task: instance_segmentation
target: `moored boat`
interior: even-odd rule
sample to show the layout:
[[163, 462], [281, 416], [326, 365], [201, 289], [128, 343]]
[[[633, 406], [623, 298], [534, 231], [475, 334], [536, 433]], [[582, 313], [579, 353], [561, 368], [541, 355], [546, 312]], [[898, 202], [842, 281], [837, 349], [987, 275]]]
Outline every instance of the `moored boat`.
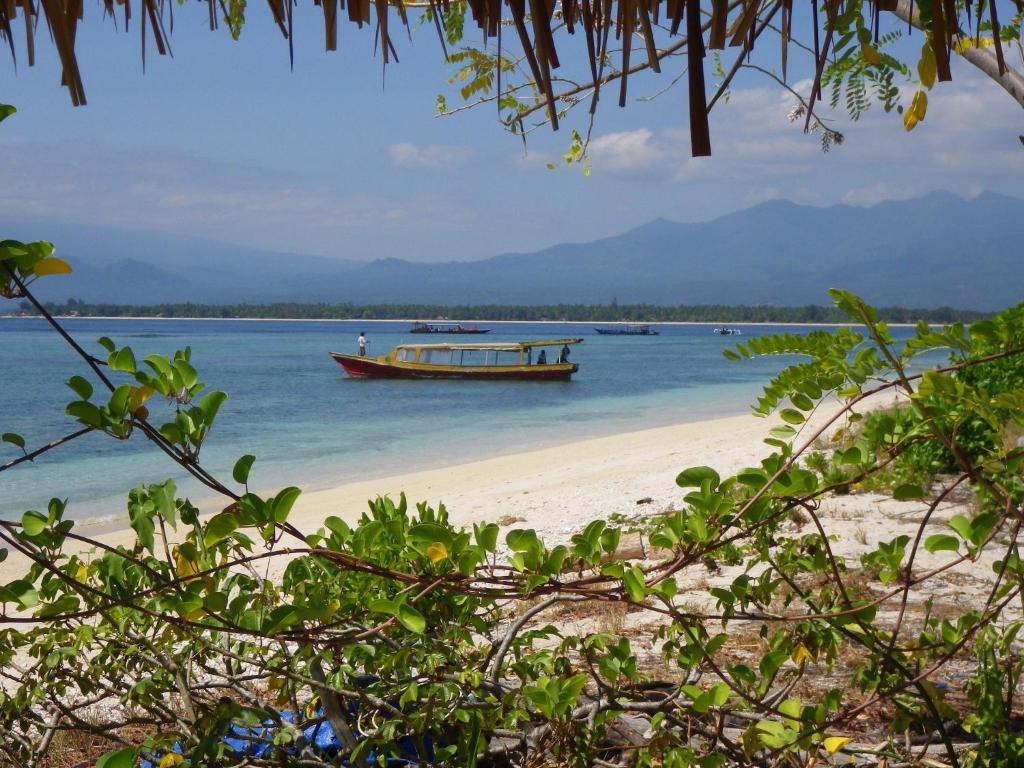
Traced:
[[649, 325], [641, 324], [625, 324], [623, 325], [607, 326], [595, 327], [594, 329], [598, 334], [605, 335], [642, 335], [647, 336], [660, 334], [660, 332], [651, 328]]
[[[353, 378], [477, 379], [556, 381], [569, 380], [578, 369], [578, 364], [568, 362], [570, 346], [583, 342], [579, 337], [553, 340], [499, 343], [469, 343], [405, 344], [394, 347], [386, 356], [370, 357], [330, 352], [331, 357]], [[553, 352], [554, 362], [547, 362], [547, 348], [558, 348]]]
[[482, 334], [489, 333], [491, 329], [482, 329], [476, 326], [465, 326], [460, 323], [431, 323], [415, 322], [409, 333], [424, 334]]
[[715, 334], [724, 335], [741, 335], [741, 330], [736, 328], [724, 327], [714, 328], [713, 331]]

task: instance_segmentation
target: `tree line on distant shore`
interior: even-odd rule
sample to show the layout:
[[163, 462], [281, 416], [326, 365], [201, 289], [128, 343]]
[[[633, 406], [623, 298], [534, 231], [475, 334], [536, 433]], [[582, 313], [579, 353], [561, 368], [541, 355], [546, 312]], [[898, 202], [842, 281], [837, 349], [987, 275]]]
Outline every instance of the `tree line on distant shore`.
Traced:
[[[759, 306], [697, 305], [662, 306], [649, 304], [610, 304], [604, 305], [570, 304], [528, 306], [504, 305], [454, 305], [323, 303], [286, 303], [218, 305], [190, 303], [139, 305], [84, 302], [70, 298], [66, 303], [46, 302], [46, 309], [54, 315], [114, 317], [343, 320], [348, 319], [469, 319], [487, 321], [504, 321], [659, 322], [710, 322], [838, 323], [847, 320], [837, 308], [814, 305], [795, 307]], [[889, 322], [969, 322], [987, 317], [987, 313], [945, 307], [926, 309], [887, 307], [878, 309], [879, 317]], [[18, 313], [24, 315], [38, 314], [32, 307], [23, 301]]]

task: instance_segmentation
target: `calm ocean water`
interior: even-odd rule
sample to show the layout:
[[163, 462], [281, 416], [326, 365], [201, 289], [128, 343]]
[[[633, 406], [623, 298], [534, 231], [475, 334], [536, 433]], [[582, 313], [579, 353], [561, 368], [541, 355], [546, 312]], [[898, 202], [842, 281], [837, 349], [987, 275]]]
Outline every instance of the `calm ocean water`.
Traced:
[[[619, 432], [746, 412], [768, 377], [784, 363], [778, 360], [727, 362], [721, 351], [735, 340], [713, 334], [710, 326], [660, 326], [657, 337], [598, 336], [589, 324], [492, 324], [493, 332], [476, 340], [499, 341], [583, 336], [585, 341], [571, 352], [581, 371], [568, 383], [352, 380], [329, 358], [328, 351], [354, 352], [357, 333], [366, 331], [373, 355], [384, 354], [395, 344], [417, 340], [405, 322], [321, 322], [68, 319], [64, 325], [85, 348], [106, 357], [94, 340], [105, 335], [133, 347], [137, 358], [192, 346], [194, 364], [208, 387], [225, 390], [230, 395], [202, 452], [203, 464], [228, 482], [233, 461], [244, 452], [257, 455], [249, 485], [268, 491], [291, 483], [307, 490]], [[0, 518], [18, 517], [27, 509], [44, 508], [51, 495], [69, 498], [68, 515], [80, 519], [124, 516], [126, 492], [135, 484], [177, 477], [180, 489], [200, 500], [207, 492], [186, 480], [165, 457], [141, 438], [123, 442], [94, 433], [0, 475]], [[75, 430], [75, 423], [62, 412], [74, 396], [64, 383], [71, 375], [89, 373], [68, 347], [39, 319], [0, 319], [0, 430], [21, 433], [32, 448]], [[744, 339], [783, 328], [744, 326]], [[0, 463], [18, 455], [15, 447], [0, 443]], [[161, 405], [153, 400], [151, 411], [156, 421]]]

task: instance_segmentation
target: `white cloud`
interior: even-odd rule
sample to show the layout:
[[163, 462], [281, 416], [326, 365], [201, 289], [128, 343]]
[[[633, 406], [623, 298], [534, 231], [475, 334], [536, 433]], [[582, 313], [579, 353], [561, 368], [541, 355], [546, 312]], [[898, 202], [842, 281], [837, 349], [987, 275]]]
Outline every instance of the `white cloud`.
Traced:
[[447, 145], [416, 145], [408, 142], [391, 145], [389, 151], [392, 166], [397, 168], [421, 170], [430, 170], [449, 169], [465, 165], [472, 160], [475, 153], [471, 148], [467, 147]]
[[602, 171], [624, 176], [648, 178], [652, 176], [666, 178], [672, 177], [672, 170], [668, 165], [672, 160], [672, 153], [652, 131], [645, 127], [632, 131], [608, 133], [593, 139], [590, 143], [589, 150], [595, 166]]
[[[901, 118], [874, 105], [858, 122], [851, 122], [845, 112], [819, 112], [831, 128], [844, 134], [845, 142], [823, 154], [820, 133], [804, 134], [802, 119], [792, 122], [787, 117], [796, 102], [791, 92], [767, 85], [732, 90], [729, 102], [717, 105], [711, 116], [712, 158], [693, 159], [690, 155], [689, 129], [685, 123], [661, 129], [650, 127], [596, 135], [590, 146], [595, 178], [603, 176], [686, 187], [694, 183], [732, 186], [733, 205], [756, 203], [774, 196], [817, 204], [844, 202], [861, 205], [915, 196], [937, 188], [964, 190], [984, 188], [1016, 192], [1024, 169], [1024, 153], [1019, 144], [1020, 111], [1010, 97], [983, 76], [968, 70], [957, 72], [954, 84], [940, 84], [931, 92], [928, 116], [911, 134], [904, 131]], [[810, 83], [797, 84], [794, 88], [807, 92]]]
[[918, 196], [929, 190], [926, 190], [911, 186], [895, 185], [885, 182], [881, 182], [873, 185], [849, 189], [841, 198], [843, 203], [856, 206], [872, 206], [881, 202], [891, 200], [903, 200]]

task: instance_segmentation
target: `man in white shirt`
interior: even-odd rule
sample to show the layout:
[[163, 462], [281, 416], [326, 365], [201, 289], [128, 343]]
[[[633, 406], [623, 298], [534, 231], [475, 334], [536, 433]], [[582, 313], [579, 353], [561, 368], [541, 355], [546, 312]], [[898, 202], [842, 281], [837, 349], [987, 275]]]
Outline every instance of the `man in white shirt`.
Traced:
[[361, 331], [357, 341], [358, 347], [358, 352], [359, 356], [366, 356], [367, 346], [367, 340], [365, 336], [365, 333]]

